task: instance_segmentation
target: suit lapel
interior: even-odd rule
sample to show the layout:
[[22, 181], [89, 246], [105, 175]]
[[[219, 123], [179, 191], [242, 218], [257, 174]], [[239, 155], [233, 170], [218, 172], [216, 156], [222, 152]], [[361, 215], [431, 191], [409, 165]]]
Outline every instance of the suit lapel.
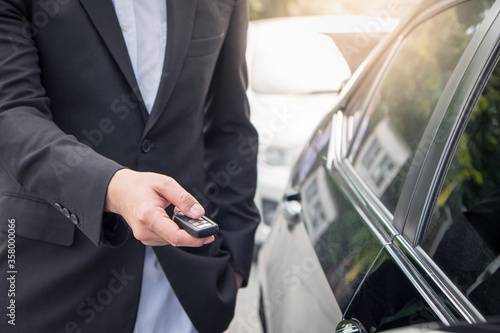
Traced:
[[188, 48], [194, 23], [197, 0], [167, 0], [167, 45], [160, 84], [157, 97], [153, 106], [150, 117], [148, 119], [144, 133], [144, 137], [152, 127], [164, 110], [169, 100], [182, 67]]
[[[128, 52], [113, 5], [111, 0], [80, 0], [80, 1], [113, 57], [138, 100], [142, 101], [138, 85], [128, 53]], [[142, 114], [147, 117], [147, 112], [145, 106], [141, 103]]]
[[[167, 0], [167, 45], [160, 84], [157, 97], [150, 115], [147, 120], [144, 136], [150, 130], [165, 108], [174, 88], [187, 52], [194, 23], [197, 0]], [[80, 0], [80, 1], [102, 38], [136, 96], [138, 100], [142, 100], [136, 79], [126, 46], [112, 2], [108, 0]], [[143, 114], [148, 115], [145, 106], [141, 103]]]

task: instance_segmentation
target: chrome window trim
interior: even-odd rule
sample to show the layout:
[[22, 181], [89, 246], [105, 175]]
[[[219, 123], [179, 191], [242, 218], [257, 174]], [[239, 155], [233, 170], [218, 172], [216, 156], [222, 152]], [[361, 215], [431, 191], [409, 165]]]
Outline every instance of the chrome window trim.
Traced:
[[329, 145], [327, 154], [327, 158], [326, 163], [329, 170], [332, 168], [337, 168], [341, 162], [340, 158], [342, 149], [341, 146], [342, 145], [343, 129], [342, 123], [343, 123], [344, 116], [342, 111], [337, 111], [332, 115], [331, 126], [331, 132]]
[[[356, 186], [356, 180], [352, 179], [344, 167], [349, 164], [344, 159], [340, 158], [342, 150], [342, 141], [340, 140], [345, 133], [344, 129], [345, 119], [343, 114], [340, 110], [332, 116], [331, 139], [327, 157], [327, 165], [332, 166], [331, 172], [337, 172], [344, 181], [344, 186], [353, 200], [357, 211], [368, 223], [367, 224], [378, 238], [382, 246], [381, 251], [377, 257], [377, 261], [383, 250], [387, 250], [387, 252], [423, 298], [442, 322], [446, 325], [451, 325], [458, 324], [458, 320], [443, 302], [439, 296], [420, 274], [404, 254], [414, 254], [413, 250], [407, 241], [401, 242], [402, 236], [400, 236], [390, 223], [387, 227], [394, 232], [391, 241], [387, 241], [377, 226], [376, 228], [377, 223], [373, 223], [373, 218], [368, 218], [373, 212], [369, 207], [369, 202], [363, 200], [358, 188]], [[361, 282], [353, 297], [358, 293], [362, 284]], [[353, 177], [357, 177], [356, 173], [351, 170]], [[368, 277], [365, 275], [362, 282]], [[376, 259], [372, 264], [372, 268], [376, 261]], [[362, 182], [358, 178], [357, 182]], [[417, 256], [413, 255], [412, 258]], [[348, 311], [349, 305], [346, 310]]]
[[[407, 248], [404, 243], [400, 244], [393, 243], [386, 246], [387, 252], [410, 281], [414, 287], [420, 294], [443, 323], [448, 326], [459, 324], [458, 320], [443, 302], [439, 296], [425, 280], [416, 269], [404, 254], [411, 249], [411, 247]], [[400, 235], [395, 239], [403, 239]]]
[[346, 158], [342, 158], [342, 139], [345, 134], [345, 118], [342, 111], [338, 111], [332, 117], [331, 137], [326, 161], [328, 170], [330, 174], [337, 174], [336, 180], [341, 181], [340, 186], [343, 190], [352, 200], [353, 206], [379, 240], [382, 245], [387, 244], [399, 233], [392, 225], [388, 216], [392, 216], [387, 210], [380, 214], [380, 207], [375, 207], [370, 201], [375, 200], [371, 198], [367, 200], [362, 196], [367, 195], [373, 195], [371, 192], [365, 193], [362, 188], [363, 184], [358, 175], [352, 171], [348, 169], [349, 165]]
[[[426, 221], [422, 208], [429, 209], [428, 197], [424, 206], [420, 205], [420, 215], [414, 215], [409, 211], [415, 208], [414, 201], [415, 190], [423, 186], [421, 177], [423, 170], [428, 163], [428, 157], [435, 145], [436, 133], [441, 127], [441, 123], [448, 115], [448, 110], [455, 96], [455, 92], [460, 83], [454, 82], [450, 79], [435, 108], [437, 123], [430, 121], [426, 130], [427, 137], [432, 138], [432, 145], [426, 150], [425, 159], [415, 170], [417, 174], [410, 184], [407, 179], [402, 193], [410, 196], [400, 200], [393, 216], [366, 185], [356, 172], [348, 159], [351, 149], [343, 144], [350, 134], [355, 137], [358, 129], [349, 128], [349, 111], [344, 114], [342, 109], [333, 114], [331, 139], [326, 162], [329, 172], [338, 173], [343, 183], [342, 186], [353, 200], [358, 211], [381, 241], [385, 240], [383, 247], [393, 259], [444, 324], [449, 325], [459, 324], [458, 320], [435, 290], [422, 276], [416, 267], [420, 268], [426, 273], [462, 316], [470, 323], [478, 323], [485, 322], [485, 318], [479, 312], [465, 297], [433, 262], [420, 247], [413, 248], [422, 238], [424, 222]], [[416, 22], [399, 33], [396, 39], [385, 45], [392, 48], [387, 58], [374, 76], [376, 80], [368, 95], [367, 101], [371, 100], [373, 92], [380, 83], [380, 78], [385, 75], [388, 65], [392, 63], [393, 57], [408, 34], [423, 21], [452, 6], [467, 1], [443, 1], [421, 14]], [[487, 26], [488, 31], [493, 26], [492, 22], [499, 19], [490, 19], [500, 5], [500, 1], [495, 1], [490, 12], [469, 44], [452, 75], [463, 76], [470, 66], [462, 67], [465, 63], [474, 57], [473, 45], [482, 44], [486, 33], [480, 30]], [[405, 235], [399, 233], [395, 219], [405, 221], [401, 230]], [[357, 94], [357, 90], [349, 94], [348, 100], [342, 105], [349, 106], [351, 98]], [[433, 180], [433, 188], [438, 178], [437, 171]], [[392, 243], [387, 241], [384, 236], [385, 232], [391, 239]], [[355, 81], [362, 80], [365, 76], [357, 76]], [[371, 58], [370, 62], [375, 63], [376, 59]], [[431, 187], [427, 187], [427, 195]], [[404, 206], [409, 208], [403, 212]], [[409, 193], [410, 185], [413, 190]], [[352, 83], [359, 85], [359, 81]], [[417, 228], [412, 229], [416, 224]]]
[[[352, 197], [358, 202], [356, 209], [360, 211], [359, 207], [365, 207], [365, 211], [362, 215], [367, 217], [366, 212], [370, 215], [374, 214], [378, 221], [375, 223], [369, 223], [369, 227], [374, 230], [380, 239], [391, 240], [400, 232], [393, 224], [393, 215], [370, 190], [359, 176], [352, 166], [349, 160], [352, 141], [357, 135], [358, 128], [349, 128], [349, 124], [350, 114], [344, 115], [344, 109], [340, 109], [332, 115], [332, 130], [327, 158], [327, 169], [331, 172], [337, 170], [349, 189]], [[388, 55], [382, 62], [382, 66], [373, 73], [368, 73], [362, 77], [356, 76], [356, 81], [374, 75], [374, 82], [369, 89], [363, 108], [363, 118], [368, 105], [379, 85], [394, 57], [404, 40], [403, 35], [398, 35], [393, 42], [388, 43], [390, 50], [381, 52]], [[349, 97], [345, 105], [350, 105], [351, 98], [357, 94], [358, 88]], [[372, 55], [373, 63], [379, 60]], [[369, 200], [363, 199], [363, 195], [369, 198]], [[385, 233], [388, 237], [380, 237]], [[365, 221], [373, 221], [373, 219], [368, 219]], [[349, 141], [349, 146], [346, 145], [348, 139]], [[353, 137], [349, 140], [350, 134]]]
[[487, 322], [484, 317], [475, 307], [460, 291], [439, 267], [434, 262], [420, 246], [417, 246], [414, 250], [406, 252], [427, 274], [453, 304], [453, 305], [464, 317], [471, 324], [476, 323]]
[[[376, 68], [376, 73], [371, 72], [364, 75], [354, 75], [355, 79], [349, 81], [349, 85], [359, 84], [356, 91], [350, 92], [345, 101], [341, 102], [340, 108], [345, 112], [345, 117], [349, 117], [354, 110], [344, 109], [349, 107], [353, 98], [357, 95], [361, 86], [360, 81], [372, 77], [374, 83], [369, 89], [366, 100], [363, 106], [363, 118], [365, 115], [367, 106], [387, 73], [390, 66], [410, 33], [422, 23], [436, 15], [454, 6], [471, 0], [451, 0], [449, 1], [441, 1], [432, 5], [423, 12], [419, 11], [419, 5], [412, 15], [413, 21], [411, 25], [397, 29], [397, 33], [392, 39], [387, 41], [379, 48], [377, 53], [371, 55], [363, 65], [368, 66], [368, 64]], [[358, 132], [358, 128], [348, 129], [348, 120], [346, 120], [344, 139], [349, 142], [349, 147], [342, 147], [338, 156], [345, 160], [345, 167], [354, 179], [361, 179], [358, 188], [364, 188], [364, 192], [371, 201], [370, 205], [376, 214], [384, 221], [384, 225], [392, 224], [393, 228], [413, 239], [414, 237], [405, 232], [408, 212], [404, 207], [409, 207], [413, 199], [413, 194], [410, 190], [415, 188], [419, 181], [422, 168], [426, 161], [428, 151], [423, 144], [424, 154], [423, 162], [416, 166], [412, 166], [410, 172], [416, 176], [407, 178], [403, 190], [394, 214], [388, 211], [384, 204], [374, 195], [361, 178], [356, 177], [357, 173], [350, 162], [352, 158], [352, 143]], [[432, 118], [438, 118], [437, 122], [432, 119], [428, 122], [428, 128], [422, 139], [429, 138], [425, 142], [432, 142], [435, 132], [439, 127], [439, 123], [444, 115], [448, 104], [443, 104], [450, 100], [445, 87], [434, 112], [439, 114]], [[378, 59], [381, 54], [386, 55], [382, 61]], [[490, 12], [494, 12], [495, 3]], [[375, 66], [378, 61], [382, 66]], [[415, 227], [411, 232], [415, 235]], [[464, 54], [470, 49], [470, 44]], [[336, 165], [342, 164], [339, 160]], [[448, 88], [452, 82], [448, 82]], [[328, 167], [333, 166], [329, 162]]]
[[[458, 120], [462, 112], [467, 112], [467, 108], [473, 93], [477, 88], [477, 84], [484, 75], [485, 67], [491, 62], [491, 58], [479, 59], [475, 56], [484, 48], [485, 40], [493, 34], [498, 41], [498, 34], [494, 28], [500, 29], [500, 1], [496, 1], [462, 56], [440, 98], [434, 112], [438, 111], [439, 120], [431, 119], [431, 124], [424, 134], [422, 141], [431, 143], [427, 149], [427, 153], [419, 171], [414, 193], [418, 192], [427, 194], [424, 200], [412, 199], [406, 218], [403, 233], [412, 244], [419, 245], [426, 230], [427, 221], [432, 213], [430, 208], [434, 206], [436, 193], [432, 193], [443, 179], [441, 173], [437, 171], [450, 162], [443, 152], [447, 151], [454, 142], [461, 125]], [[467, 95], [466, 100], [461, 100], [459, 104], [454, 104], [464, 90]], [[446, 134], [446, 140], [441, 142], [438, 136], [443, 127]], [[440, 154], [438, 165], [429, 166], [436, 154]], [[465, 79], [471, 72], [474, 79]], [[488, 55], [492, 56], [491, 47]], [[452, 126], [446, 130], [446, 125]], [[430, 181], [421, 181], [426, 179]]]
[[347, 159], [343, 159], [343, 163], [340, 165], [339, 170], [342, 174], [344, 179], [348, 181], [352, 189], [356, 192], [357, 196], [367, 208], [376, 218], [378, 222], [374, 222], [372, 218], [370, 222], [380, 225], [389, 236], [391, 240], [401, 232], [394, 226], [393, 222], [394, 218], [392, 214], [380, 201], [367, 186]]
[[[425, 237], [426, 228], [431, 217], [437, 196], [448, 171], [449, 166], [453, 159], [455, 154], [456, 148], [461, 137], [467, 126], [469, 118], [473, 111], [479, 97], [487, 83], [484, 79], [485, 75], [489, 78], [491, 70], [495, 67], [497, 62], [500, 61], [500, 57], [495, 50], [500, 49], [500, 36], [498, 36], [489, 58], [484, 59], [484, 63], [480, 65], [481, 69], [468, 91], [468, 97], [463, 104], [462, 111], [457, 117], [464, 113], [469, 113], [466, 117], [455, 122], [450, 135], [444, 147], [442, 156], [436, 169], [441, 171], [435, 173], [430, 185], [429, 190], [429, 194], [422, 211], [426, 212], [419, 221], [416, 232], [414, 244], [421, 244]], [[500, 29], [500, 17], [497, 24]]]
[[[349, 146], [336, 147], [337, 149], [335, 153], [336, 161], [330, 158], [328, 162], [328, 167], [333, 167], [342, 168], [345, 178], [350, 180], [355, 189], [369, 199], [366, 203], [373, 213], [377, 216], [383, 227], [390, 235], [395, 236], [404, 230], [407, 214], [407, 210], [403, 208], [409, 206], [414, 195], [404, 196], [405, 192], [408, 192], [410, 185], [406, 184], [408, 178], [406, 179], [400, 200], [393, 215], [374, 193], [370, 190], [364, 181], [358, 174], [352, 165], [351, 161], [353, 157], [351, 149], [353, 141], [358, 133], [359, 125], [356, 129], [349, 128], [349, 119], [351, 110], [347, 110], [343, 126], [336, 128], [335, 133], [332, 133], [332, 139], [337, 134], [336, 142], [349, 143]], [[384, 51], [380, 54], [386, 54], [381, 65], [375, 74], [369, 73], [360, 78], [357, 75], [356, 80], [362, 79], [373, 75], [374, 79], [363, 107], [363, 117], [365, 117], [366, 109], [390, 68], [391, 65], [404, 44], [407, 37], [413, 30], [421, 24], [434, 16], [451, 7], [461, 3], [466, 2], [466, 0], [452, 0], [450, 1], [443, 1], [433, 5], [424, 11], [413, 15], [417, 19], [413, 19], [412, 24], [401, 29], [392, 41], [389, 41], [386, 46], [390, 48], [389, 51]], [[354, 91], [349, 97], [345, 105], [348, 107], [358, 91]], [[423, 163], [410, 171], [419, 174]], [[372, 57], [370, 62], [374, 63], [377, 62], [377, 57]], [[413, 182], [412, 189], [418, 182], [418, 178], [410, 182]], [[432, 124], [430, 120], [428, 124]], [[339, 133], [343, 133], [341, 137]]]
[[[478, 57], [468, 65], [463, 77], [476, 73], [466, 83], [461, 82], [462, 87], [459, 86], [450, 102], [452, 106], [454, 99], [460, 98], [460, 94], [465, 94], [466, 98], [461, 100], [460, 107], [445, 143], [442, 148], [435, 146], [440, 143], [434, 142], [430, 149], [439, 152], [440, 156], [437, 166], [424, 166], [424, 168], [435, 170], [430, 184], [417, 186], [420, 187], [424, 186], [428, 191], [421, 190], [427, 194], [426, 199], [422, 208], [415, 207], [411, 209], [421, 211], [418, 222], [414, 240], [407, 242], [415, 245], [414, 249], [405, 251], [427, 274], [453, 305], [469, 323], [477, 323], [486, 322], [485, 318], [455, 285], [424, 250], [420, 246], [425, 238], [425, 233], [432, 215], [434, 206], [451, 163], [454, 157], [457, 145], [468, 123], [469, 118], [473, 111], [479, 97], [488, 81], [484, 79], [486, 75], [489, 79], [492, 70], [498, 65], [500, 58], [498, 51], [500, 47], [500, 1], [497, 1], [492, 8], [492, 13], [494, 9], [499, 14], [494, 14], [495, 20], [488, 28], [487, 34], [482, 36], [481, 45], [476, 53], [490, 55], [484, 58]], [[446, 117], [454, 110], [447, 110]], [[459, 116], [467, 112], [466, 118]], [[426, 160], [426, 164], [431, 163]]]

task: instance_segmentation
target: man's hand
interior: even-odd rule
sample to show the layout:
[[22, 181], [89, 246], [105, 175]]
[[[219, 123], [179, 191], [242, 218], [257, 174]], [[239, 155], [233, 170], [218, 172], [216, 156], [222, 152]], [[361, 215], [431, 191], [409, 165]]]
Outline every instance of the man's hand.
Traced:
[[240, 273], [236, 271], [235, 273], [236, 279], [237, 289], [241, 288], [241, 287], [243, 283], [243, 277]]
[[136, 239], [147, 245], [158, 246], [169, 244], [176, 246], [185, 246], [198, 247], [213, 241], [215, 236], [198, 239], [193, 237], [178, 227], [176, 223], [172, 221], [166, 213], [165, 208], [172, 204], [179, 210], [191, 218], [198, 218], [204, 215], [204, 210], [200, 204], [172, 178], [159, 174], [138, 172], [127, 169], [121, 169], [115, 173], [108, 186], [105, 205], [105, 210], [119, 214], [125, 219], [131, 228]]

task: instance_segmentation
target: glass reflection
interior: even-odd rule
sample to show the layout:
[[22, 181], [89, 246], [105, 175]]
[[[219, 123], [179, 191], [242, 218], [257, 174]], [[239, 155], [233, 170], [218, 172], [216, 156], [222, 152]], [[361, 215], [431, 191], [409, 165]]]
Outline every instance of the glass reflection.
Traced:
[[439, 322], [436, 315], [428, 305], [412, 284], [392, 259], [385, 249], [374, 265], [349, 308], [345, 316], [347, 318], [355, 318], [359, 320], [369, 332], [382, 331], [400, 327], [420, 324], [430, 322]]
[[339, 305], [341, 310], [345, 311], [355, 291], [377, 256], [382, 246], [371, 230], [364, 222], [353, 205], [345, 197], [324, 168], [319, 167], [304, 181], [301, 193], [303, 208], [303, 218], [307, 231], [325, 275]]
[[500, 114], [500, 67], [498, 63], [472, 114], [466, 129], [461, 139], [438, 198], [423, 247], [426, 251], [462, 292], [484, 315], [500, 315], [500, 232], [500, 151]]
[[350, 159], [357, 171], [376, 196], [393, 212], [398, 200], [411, 163], [423, 163], [423, 152], [418, 154], [418, 146], [431, 115], [454, 69], [480, 23], [484, 17], [487, 9], [492, 5], [493, 1], [475, 1], [461, 4], [429, 19], [411, 32], [405, 40], [389, 71], [368, 105], [351, 148]]

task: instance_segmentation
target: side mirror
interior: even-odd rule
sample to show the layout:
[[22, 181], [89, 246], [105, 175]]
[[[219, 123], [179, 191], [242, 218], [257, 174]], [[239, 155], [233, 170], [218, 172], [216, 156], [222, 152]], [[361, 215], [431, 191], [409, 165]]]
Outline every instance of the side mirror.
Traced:
[[284, 215], [287, 221], [288, 226], [290, 230], [298, 223], [300, 222], [300, 215], [302, 211], [301, 197], [299, 192], [291, 194], [285, 195], [283, 199], [283, 207]]

